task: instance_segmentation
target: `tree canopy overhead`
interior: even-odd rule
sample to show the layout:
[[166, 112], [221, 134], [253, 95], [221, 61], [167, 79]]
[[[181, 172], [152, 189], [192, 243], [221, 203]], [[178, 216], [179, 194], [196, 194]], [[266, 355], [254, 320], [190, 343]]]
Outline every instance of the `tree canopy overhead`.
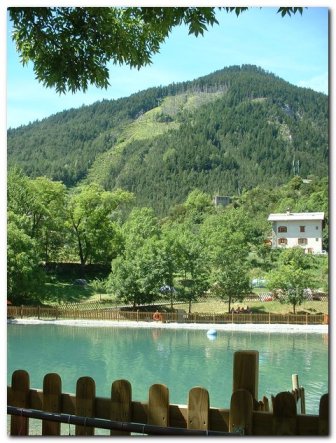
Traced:
[[[13, 38], [24, 65], [31, 61], [34, 66], [34, 72], [38, 81], [47, 87], [55, 87], [58, 93], [85, 91], [91, 83], [101, 88], [108, 88], [109, 81], [108, 63], [123, 64], [140, 69], [143, 66], [150, 64], [152, 55], [159, 52], [160, 47], [175, 26], [185, 24], [189, 29], [189, 34], [203, 35], [209, 25], [219, 24], [216, 18], [216, 10], [223, 9], [227, 12], [239, 14], [249, 8], [231, 7], [220, 8], [208, 7], [126, 7], [122, 8], [110, 7], [54, 7], [24, 8], [14, 7], [9, 9], [10, 19], [13, 23]], [[283, 16], [302, 12], [303, 8], [297, 7], [282, 7], [277, 10]]]

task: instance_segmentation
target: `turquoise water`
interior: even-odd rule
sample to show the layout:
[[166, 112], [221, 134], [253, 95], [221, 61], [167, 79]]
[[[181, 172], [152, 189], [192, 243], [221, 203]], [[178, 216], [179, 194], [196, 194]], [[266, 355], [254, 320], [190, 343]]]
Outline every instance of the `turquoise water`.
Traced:
[[269, 333], [218, 331], [217, 338], [211, 341], [203, 330], [131, 329], [116, 327], [89, 327], [46, 325], [20, 325], [8, 324], [7, 340], [8, 346], [7, 364], [8, 370], [7, 381], [10, 385], [12, 372], [17, 369], [24, 369], [29, 372], [31, 387], [41, 389], [44, 375], [50, 372], [56, 372], [61, 376], [63, 392], [75, 393], [77, 379], [82, 376], [91, 376], [96, 382], [96, 396], [109, 397], [112, 381], [122, 378], [127, 379], [132, 383], [133, 400], [147, 401], [149, 387], [156, 382], [168, 385], [171, 403], [186, 404], [189, 390], [195, 386], [201, 386], [209, 390], [211, 407], [229, 408], [232, 387], [233, 353], [238, 350], [259, 350], [259, 400], [263, 395], [270, 396], [282, 391], [291, 390], [291, 377], [295, 372], [299, 377], [299, 382], [305, 389], [307, 413], [318, 414], [319, 400], [322, 394], [328, 392], [328, 346], [327, 337], [322, 334]]

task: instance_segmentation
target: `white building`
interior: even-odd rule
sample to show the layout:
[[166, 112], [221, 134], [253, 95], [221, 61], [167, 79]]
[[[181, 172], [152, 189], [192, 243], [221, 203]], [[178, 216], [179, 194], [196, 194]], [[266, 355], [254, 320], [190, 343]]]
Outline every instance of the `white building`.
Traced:
[[324, 218], [324, 212], [304, 213], [292, 213], [288, 211], [285, 213], [277, 213], [269, 215], [268, 220], [272, 222], [272, 248], [276, 248], [281, 247], [283, 248], [302, 247], [307, 253], [322, 254], [322, 225]]

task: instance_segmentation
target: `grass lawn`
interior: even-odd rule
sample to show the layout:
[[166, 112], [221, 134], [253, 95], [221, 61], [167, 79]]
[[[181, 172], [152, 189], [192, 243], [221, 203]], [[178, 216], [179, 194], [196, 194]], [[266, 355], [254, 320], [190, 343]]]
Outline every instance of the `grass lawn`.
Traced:
[[93, 290], [89, 285], [83, 286], [75, 285], [73, 282], [59, 281], [57, 282], [50, 282], [45, 284], [45, 291], [43, 295], [44, 303], [49, 305], [64, 303], [77, 303], [84, 302], [90, 299], [93, 294]]
[[[96, 294], [90, 284], [89, 279], [87, 286], [78, 286], [74, 284], [72, 280], [55, 281], [48, 282], [45, 286], [45, 303], [50, 305], [64, 303], [76, 303], [99, 302], [104, 302], [104, 307], [110, 306], [116, 306], [119, 304], [113, 296], [102, 294]], [[270, 301], [266, 302], [257, 300], [253, 301], [248, 300], [241, 303], [235, 303], [231, 304], [232, 308], [237, 309], [238, 307], [245, 308], [248, 306], [251, 311], [255, 313], [280, 313], [287, 314], [293, 311], [292, 306], [287, 304], [282, 304], [278, 301]], [[192, 303], [191, 311], [194, 313], [224, 313], [228, 312], [228, 304], [218, 299], [208, 299], [208, 300]], [[321, 313], [328, 314], [328, 301], [306, 301], [296, 308], [296, 313], [302, 312], [314, 314]], [[188, 313], [188, 303], [183, 304], [174, 304], [174, 309], [183, 309]]]
[[[252, 313], [274, 313], [285, 314], [293, 312], [292, 306], [287, 304], [282, 304], [278, 301], [271, 301], [267, 302], [257, 301], [245, 301], [242, 303], [235, 303], [231, 304], [231, 308], [237, 309], [238, 307], [245, 308], [248, 306]], [[208, 300], [203, 302], [193, 303], [191, 309], [193, 313], [217, 313], [219, 314], [228, 312], [228, 304], [218, 300]], [[314, 314], [323, 313], [328, 314], [328, 301], [307, 301], [296, 307], [296, 311], [297, 313], [301, 312]], [[188, 312], [188, 304], [180, 304], [175, 306], [175, 308], [183, 309]]]
[[90, 280], [87, 280], [87, 285], [83, 286], [74, 284], [75, 279], [51, 280], [45, 284], [43, 294], [44, 304], [53, 305], [73, 303], [105, 302], [110, 302], [113, 307], [117, 304], [114, 296], [103, 294], [96, 294], [94, 290], [90, 285]]

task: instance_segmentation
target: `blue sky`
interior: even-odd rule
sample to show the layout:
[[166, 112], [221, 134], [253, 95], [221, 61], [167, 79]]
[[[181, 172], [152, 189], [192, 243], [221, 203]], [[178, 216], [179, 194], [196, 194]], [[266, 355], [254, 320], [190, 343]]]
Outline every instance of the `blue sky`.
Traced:
[[106, 91], [92, 87], [85, 93], [59, 95], [52, 89], [46, 89], [35, 80], [32, 66], [22, 67], [10, 37], [11, 26], [8, 21], [7, 38], [7, 127], [17, 127], [66, 109], [79, 107], [84, 104], [90, 104], [103, 99], [113, 99], [126, 96], [149, 87], [169, 84], [193, 79], [230, 65], [255, 64], [295, 85], [311, 88], [319, 92], [328, 93], [328, 8], [317, 8], [311, 6], [300, 15], [282, 18], [277, 12], [277, 8], [264, 7], [262, 8], [252, 7], [237, 18], [235, 14], [228, 14], [223, 11], [218, 13], [219, 24], [209, 28], [203, 37], [188, 36], [187, 28], [181, 27], [175, 29], [162, 47], [160, 53], [154, 56], [152, 65], [139, 70], [110, 65], [110, 86]]

